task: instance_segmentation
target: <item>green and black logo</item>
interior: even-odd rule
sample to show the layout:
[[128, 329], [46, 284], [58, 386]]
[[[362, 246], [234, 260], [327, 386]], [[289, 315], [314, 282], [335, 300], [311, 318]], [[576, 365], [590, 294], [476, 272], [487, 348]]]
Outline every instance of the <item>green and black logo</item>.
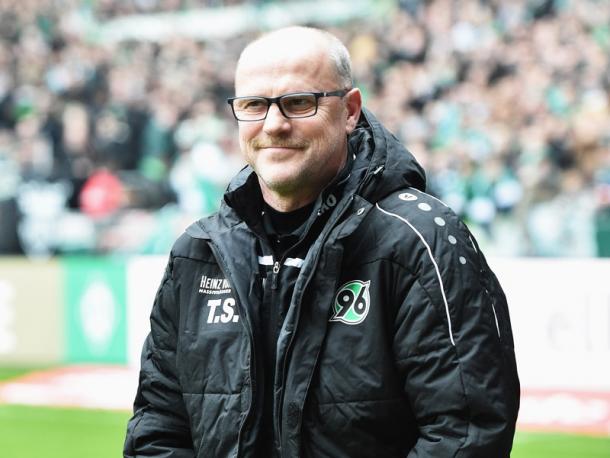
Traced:
[[370, 304], [370, 298], [369, 289], [370, 281], [365, 282], [358, 280], [354, 280], [346, 283], [340, 287], [335, 297], [334, 304], [334, 314], [329, 321], [335, 321], [342, 322], [349, 325], [355, 325], [361, 323], [366, 317], [368, 313]]

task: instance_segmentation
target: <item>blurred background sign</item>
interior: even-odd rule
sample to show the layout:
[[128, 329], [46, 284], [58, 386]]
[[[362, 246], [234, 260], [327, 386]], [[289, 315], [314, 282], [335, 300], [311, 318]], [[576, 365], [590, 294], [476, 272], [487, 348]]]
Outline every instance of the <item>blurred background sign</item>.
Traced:
[[511, 316], [515, 330], [515, 343], [523, 386], [535, 388], [564, 388], [610, 392], [610, 280], [610, 260], [538, 259], [494, 259], [493, 269], [501, 280], [509, 301]]
[[150, 329], [149, 317], [157, 290], [160, 286], [167, 258], [160, 256], [134, 257], [127, 264], [127, 305], [128, 324], [127, 333], [127, 360], [130, 367], [139, 368], [143, 342]]
[[65, 290], [62, 286], [62, 270], [56, 261], [46, 261], [32, 262], [23, 258], [0, 258], [0, 364], [47, 364], [60, 362], [63, 358], [64, 347], [62, 343], [64, 334], [63, 310], [64, 306], [63, 299]]
[[62, 263], [65, 270], [65, 291], [66, 295], [67, 363], [125, 363], [127, 359], [126, 346], [127, 339], [126, 318], [126, 282], [124, 261], [111, 258], [88, 258], [77, 257], [64, 259]]
[[503, 284], [509, 303], [515, 341], [515, 348], [522, 389], [522, 401], [518, 424], [523, 428], [548, 429], [606, 435], [610, 432], [610, 281], [610, 260], [560, 259], [504, 259], [490, 259], [493, 269]]
[[352, 20], [375, 19], [392, 8], [394, 2], [386, 0], [329, 0], [323, 1], [257, 2], [231, 7], [211, 9], [192, 9], [186, 14], [182, 11], [173, 11], [152, 15], [133, 15], [108, 21], [101, 24], [94, 21], [80, 22], [82, 31], [102, 42], [125, 41], [131, 40], [164, 42], [180, 37], [187, 37], [198, 40], [220, 40], [229, 38], [240, 34], [290, 25], [296, 23], [307, 23], [330, 26]]

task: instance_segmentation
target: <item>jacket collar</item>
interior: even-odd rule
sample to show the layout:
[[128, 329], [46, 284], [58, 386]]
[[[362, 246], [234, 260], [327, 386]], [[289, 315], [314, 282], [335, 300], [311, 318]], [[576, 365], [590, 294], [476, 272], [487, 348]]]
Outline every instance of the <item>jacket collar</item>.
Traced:
[[[425, 190], [426, 182], [425, 173], [414, 157], [376, 118], [371, 112], [363, 108], [357, 127], [350, 135], [348, 141], [348, 173], [340, 173], [334, 181], [321, 193], [314, 207], [314, 213], [324, 212], [335, 206], [339, 198], [332, 193], [339, 188], [343, 197], [358, 195], [373, 204], [396, 190], [407, 187]], [[205, 233], [210, 231], [223, 232], [238, 224], [247, 224], [251, 227], [256, 228], [262, 206], [262, 197], [256, 175], [250, 166], [245, 166], [234, 178], [228, 186], [218, 213], [212, 217], [203, 219], [188, 228], [187, 233], [196, 238], [208, 238]]]

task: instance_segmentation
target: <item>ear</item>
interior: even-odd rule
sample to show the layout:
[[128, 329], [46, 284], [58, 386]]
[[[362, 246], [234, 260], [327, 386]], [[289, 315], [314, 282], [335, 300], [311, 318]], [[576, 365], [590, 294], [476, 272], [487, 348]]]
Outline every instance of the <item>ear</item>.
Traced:
[[362, 105], [362, 98], [360, 90], [357, 88], [353, 88], [345, 95], [347, 116], [346, 129], [346, 134], [350, 134], [355, 128], [357, 124], [358, 120], [360, 116]]

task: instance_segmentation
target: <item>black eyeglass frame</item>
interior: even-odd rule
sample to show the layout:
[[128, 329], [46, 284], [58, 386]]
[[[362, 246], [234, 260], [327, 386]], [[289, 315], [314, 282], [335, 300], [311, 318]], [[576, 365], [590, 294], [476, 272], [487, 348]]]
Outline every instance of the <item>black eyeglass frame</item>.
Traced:
[[[265, 120], [268, 114], [270, 106], [275, 103], [284, 117], [288, 119], [299, 119], [311, 117], [317, 114], [319, 103], [319, 99], [323, 97], [328, 97], [337, 96], [343, 98], [352, 89], [343, 89], [339, 90], [322, 92], [299, 92], [283, 94], [277, 97], [252, 96], [234, 97], [228, 98], [227, 102], [231, 107], [234, 116], [237, 121], [244, 122], [256, 122]], [[315, 97], [315, 108], [313, 113], [302, 116], [290, 116], [285, 113], [280, 102], [283, 98], [297, 95], [311, 95]], [[233, 104], [235, 100], [253, 98], [265, 100], [267, 103], [267, 108], [263, 117], [256, 119], [242, 119], [238, 118]]]

